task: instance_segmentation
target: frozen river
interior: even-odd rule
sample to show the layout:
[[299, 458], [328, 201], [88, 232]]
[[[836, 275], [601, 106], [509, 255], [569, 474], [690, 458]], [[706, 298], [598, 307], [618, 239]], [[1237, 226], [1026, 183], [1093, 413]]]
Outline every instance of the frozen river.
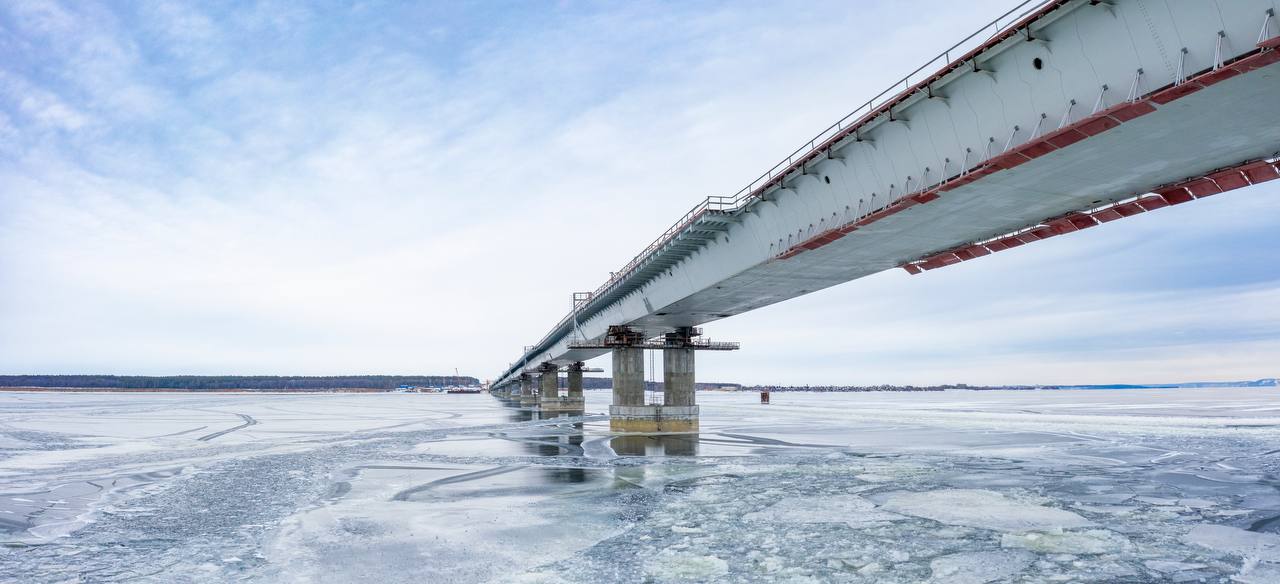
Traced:
[[[777, 394], [767, 407], [750, 394], [700, 393], [701, 434], [620, 438], [609, 434], [607, 418], [599, 414], [543, 420], [486, 395], [0, 394], [0, 582], [694, 582], [1280, 582], [1280, 392], [1273, 389]], [[588, 391], [588, 412], [606, 411], [609, 394]]]

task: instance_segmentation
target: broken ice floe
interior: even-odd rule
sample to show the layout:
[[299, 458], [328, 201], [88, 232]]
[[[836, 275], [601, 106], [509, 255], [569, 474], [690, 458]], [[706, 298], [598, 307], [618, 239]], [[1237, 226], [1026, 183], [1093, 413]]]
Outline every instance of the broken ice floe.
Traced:
[[1266, 533], [1257, 533], [1229, 526], [1217, 525], [1200, 525], [1189, 531], [1183, 540], [1206, 548], [1239, 556], [1271, 562], [1280, 562], [1280, 536]]
[[1125, 537], [1106, 530], [1087, 530], [1085, 531], [1051, 532], [1008, 533], [1001, 535], [1001, 546], [1007, 548], [1019, 548], [1041, 553], [1086, 555], [1091, 554], [1118, 553], [1132, 549], [1132, 543]]
[[748, 521], [766, 521], [776, 523], [843, 523], [853, 528], [860, 528], [884, 524], [886, 522], [904, 519], [902, 515], [877, 509], [874, 503], [857, 495], [834, 495], [819, 497], [788, 497], [762, 510], [746, 514], [742, 517]]
[[918, 492], [899, 492], [889, 494], [882, 508], [889, 511], [933, 520], [947, 524], [1010, 532], [1042, 531], [1093, 526], [1092, 522], [1072, 512], [1036, 504], [1020, 502], [993, 491], [970, 489], [955, 489]]
[[1280, 565], [1269, 563], [1263, 563], [1256, 560], [1249, 560], [1244, 563], [1239, 573], [1234, 576], [1231, 580], [1244, 584], [1275, 584], [1280, 581]]
[[677, 580], [690, 580], [701, 581], [726, 575], [728, 571], [728, 563], [723, 559], [714, 556], [664, 550], [645, 563], [645, 571], [650, 575], [664, 581]]
[[1029, 567], [1035, 558], [1032, 554], [1022, 551], [984, 551], [952, 554], [933, 559], [929, 564], [932, 574], [930, 582], [950, 584], [982, 584], [999, 580], [1005, 580]]

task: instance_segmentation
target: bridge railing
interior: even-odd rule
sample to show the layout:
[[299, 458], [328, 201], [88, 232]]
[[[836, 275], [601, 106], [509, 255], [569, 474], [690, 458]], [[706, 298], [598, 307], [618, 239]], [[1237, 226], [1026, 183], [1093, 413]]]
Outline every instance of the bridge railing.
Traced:
[[[708, 212], [731, 212], [739, 210], [762, 195], [767, 189], [838, 141], [847, 137], [861, 126], [890, 110], [893, 105], [913, 93], [913, 88], [927, 84], [953, 70], [993, 43], [1006, 38], [1016, 30], [1016, 25], [1035, 13], [1063, 4], [1069, 0], [1024, 0], [1016, 6], [939, 54], [829, 126], [732, 196], [708, 196], [677, 221], [592, 293], [591, 299], [597, 298], [628, 278], [653, 254]], [[554, 327], [548, 337], [573, 320], [579, 311], [576, 307]], [[544, 338], [540, 345], [550, 339]]]
[[797, 164], [810, 160], [813, 154], [825, 148], [837, 137], [844, 137], [847, 129], [854, 128], [884, 113], [884, 106], [896, 101], [907, 94], [918, 81], [938, 77], [940, 73], [952, 70], [954, 65], [965, 62], [972, 57], [975, 49], [985, 48], [986, 41], [996, 37], [1029, 15], [1051, 4], [1064, 3], [1054, 0], [1026, 0], [922, 65], [819, 133], [812, 139], [737, 192], [732, 198], [737, 206], [759, 196], [776, 180], [792, 172]]

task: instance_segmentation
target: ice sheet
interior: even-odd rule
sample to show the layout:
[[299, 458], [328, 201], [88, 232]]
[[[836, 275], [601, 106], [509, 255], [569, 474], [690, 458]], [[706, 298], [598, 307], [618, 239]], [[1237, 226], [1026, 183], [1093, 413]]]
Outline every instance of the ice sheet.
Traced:
[[1165, 391], [959, 392], [900, 394], [775, 394], [771, 406], [760, 406], [754, 395], [701, 393], [702, 432], [692, 436], [616, 437], [607, 432], [608, 392], [587, 391], [587, 415], [547, 419], [485, 396], [0, 394], [0, 540], [0, 581], [293, 582], [731, 582], [1268, 582], [1275, 581], [1280, 520], [1280, 395], [1274, 389]]

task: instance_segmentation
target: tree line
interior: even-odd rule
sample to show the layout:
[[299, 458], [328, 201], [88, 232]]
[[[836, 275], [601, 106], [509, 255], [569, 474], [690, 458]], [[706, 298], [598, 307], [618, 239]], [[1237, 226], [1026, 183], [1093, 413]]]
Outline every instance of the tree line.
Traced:
[[0, 375], [0, 387], [68, 388], [121, 389], [166, 389], [196, 391], [247, 389], [298, 391], [352, 388], [380, 390], [391, 390], [403, 385], [426, 387], [435, 387], [457, 385], [478, 385], [478, 379], [470, 376], [399, 376], [377, 375], [333, 376], [127, 376], [105, 375]]

